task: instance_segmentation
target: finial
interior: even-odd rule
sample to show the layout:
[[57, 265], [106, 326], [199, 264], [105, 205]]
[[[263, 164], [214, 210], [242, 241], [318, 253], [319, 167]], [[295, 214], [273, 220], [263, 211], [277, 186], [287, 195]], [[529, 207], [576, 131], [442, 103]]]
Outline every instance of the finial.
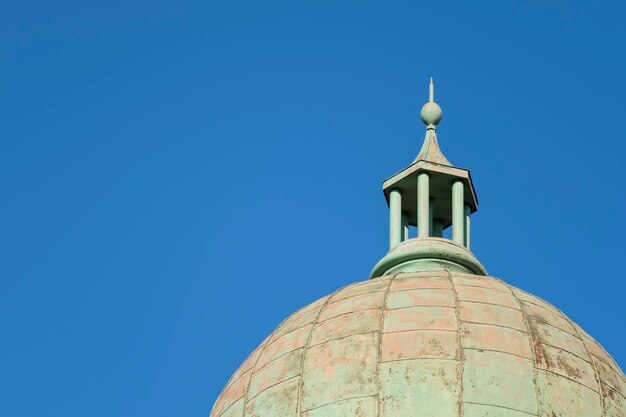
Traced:
[[442, 111], [440, 107], [434, 101], [434, 86], [433, 79], [434, 78], [430, 77], [429, 94], [429, 102], [425, 104], [422, 108], [420, 113], [421, 119], [428, 129], [432, 129], [434, 130], [436, 126], [440, 121], [442, 117]]
[[434, 102], [434, 90], [433, 77], [430, 77], [429, 95], [429, 102]]

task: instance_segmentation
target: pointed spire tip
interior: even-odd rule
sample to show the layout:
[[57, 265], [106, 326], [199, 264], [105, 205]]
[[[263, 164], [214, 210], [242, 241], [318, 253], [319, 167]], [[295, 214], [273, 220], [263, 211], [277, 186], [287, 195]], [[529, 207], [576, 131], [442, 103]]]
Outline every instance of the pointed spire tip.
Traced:
[[422, 120], [426, 125], [428, 129], [434, 129], [440, 121], [442, 117], [442, 111], [440, 107], [434, 101], [434, 86], [433, 77], [430, 77], [429, 94], [429, 100], [422, 108], [420, 115]]
[[429, 102], [434, 102], [434, 88], [433, 77], [430, 77], [429, 94]]

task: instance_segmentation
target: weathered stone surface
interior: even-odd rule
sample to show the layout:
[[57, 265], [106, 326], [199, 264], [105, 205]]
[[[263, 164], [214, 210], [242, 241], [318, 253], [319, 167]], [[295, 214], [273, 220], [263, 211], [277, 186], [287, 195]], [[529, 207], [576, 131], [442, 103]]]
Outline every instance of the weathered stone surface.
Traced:
[[597, 342], [549, 303], [493, 278], [441, 270], [382, 277], [348, 286], [307, 306], [286, 319], [237, 370], [215, 403], [211, 417], [392, 417], [518, 417], [532, 415], [540, 417], [626, 417], [626, 378], [618, 366]]
[[389, 362], [380, 365], [380, 371], [381, 389], [380, 393], [381, 409], [380, 415], [386, 417], [409, 416], [455, 416], [460, 389], [460, 383], [457, 377], [457, 361], [433, 359], [431, 360], [412, 360]]

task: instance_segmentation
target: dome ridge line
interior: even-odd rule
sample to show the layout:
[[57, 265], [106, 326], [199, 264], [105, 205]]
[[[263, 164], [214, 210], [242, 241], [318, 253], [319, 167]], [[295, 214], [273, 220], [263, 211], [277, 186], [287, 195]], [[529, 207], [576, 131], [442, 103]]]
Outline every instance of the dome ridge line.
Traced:
[[380, 312], [379, 325], [377, 344], [378, 363], [376, 367], [377, 387], [377, 416], [380, 417], [382, 414], [382, 402], [381, 369], [380, 370], [383, 357], [382, 348], [382, 342], [384, 326], [385, 314], [387, 310], [387, 300], [393, 283], [398, 274], [393, 274], [390, 278], [383, 298]]
[[462, 321], [460, 315], [460, 301], [458, 292], [450, 271], [446, 270], [454, 295], [455, 305], [455, 315], [457, 322], [457, 333], [456, 337], [458, 357], [457, 372], [457, 379], [459, 382], [459, 392], [457, 402], [457, 409], [458, 417], [463, 417], [464, 388], [463, 377], [465, 362], [465, 357], [461, 337], [461, 331]]
[[532, 359], [533, 376], [533, 380], [536, 408], [536, 415], [539, 415], [540, 411], [539, 388], [538, 380], [539, 378], [537, 364], [537, 355], [535, 348], [538, 343], [535, 338], [528, 319], [528, 315], [525, 310], [522, 302], [509, 284], [502, 280], [494, 277], [498, 281], [504, 285], [509, 290], [511, 295], [518, 305], [521, 313], [522, 318], [528, 337], [529, 346], [533, 360]]
[[594, 372], [594, 378], [598, 386], [599, 392], [598, 392], [603, 416], [607, 416], [607, 411], [604, 399], [605, 394], [604, 389], [600, 380], [599, 373], [598, 369], [593, 356], [590, 352], [586, 344], [584, 339], [578, 330], [574, 322], [566, 316], [557, 306], [555, 309], [563, 319], [567, 321], [574, 330], [578, 336], [586, 352], [589, 357], [589, 362]]
[[[574, 417], [601, 416], [600, 395], [607, 411], [621, 416], [624, 394], [614, 387], [624, 378], [598, 344], [562, 312], [548, 303], [529, 295], [498, 278], [439, 269], [419, 272], [389, 274], [376, 280], [350, 284], [300, 310], [292, 320], [284, 321], [268, 340], [273, 340], [301, 323], [309, 323], [305, 329], [289, 339], [278, 339], [279, 349], [270, 348], [267, 339], [243, 368], [249, 371], [237, 387], [226, 391], [219, 400], [226, 409], [218, 405], [211, 417], [265, 415], [270, 416], [284, 415], [278, 410], [300, 411], [300, 417], [320, 417], [326, 415], [353, 415], [359, 408], [369, 415], [408, 417], [419, 407], [421, 415], [432, 415], [433, 407], [440, 407], [442, 417], [501, 414], [498, 410], [515, 410], [517, 415], [551, 415], [551, 411]], [[267, 370], [260, 365], [298, 345], [305, 356], [291, 355], [291, 362], [283, 361]], [[245, 415], [241, 415], [243, 399], [231, 404], [243, 390], [244, 384], [249, 385]], [[340, 312], [349, 314], [333, 316], [332, 324], [323, 327], [321, 319]], [[539, 356], [535, 343], [545, 349], [549, 363]], [[326, 347], [316, 348], [312, 343], [323, 339]], [[562, 397], [581, 399], [574, 402], [560, 403]], [[371, 309], [379, 313], [358, 314]], [[335, 300], [342, 301], [329, 312]], [[417, 394], [405, 394], [419, 387]], [[245, 380], [251, 373], [254, 380]]]
[[255, 370], [258, 363], [276, 330], [274, 330], [266, 339], [262, 344], [262, 347], [260, 347], [259, 355], [254, 362], [254, 365], [250, 369], [250, 377], [247, 383], [244, 393], [243, 397], [244, 399], [242, 416], [246, 417], [247, 409], [247, 404], [250, 399], [249, 397], [250, 389]]
[[315, 328], [318, 323], [321, 316], [322, 312], [332, 298], [343, 289], [351, 285], [349, 283], [348, 285], [341, 287], [329, 295], [324, 301], [317, 313], [306, 341], [303, 348], [303, 353], [300, 360], [298, 376], [301, 378], [298, 384], [296, 417], [301, 417], [303, 411], [302, 406], [303, 402], [302, 397], [304, 386], [304, 363]]

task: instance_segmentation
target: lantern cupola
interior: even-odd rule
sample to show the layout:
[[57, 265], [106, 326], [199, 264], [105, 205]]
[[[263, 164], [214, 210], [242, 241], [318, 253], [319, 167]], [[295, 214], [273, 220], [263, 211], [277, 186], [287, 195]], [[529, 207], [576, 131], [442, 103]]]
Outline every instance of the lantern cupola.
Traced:
[[[434, 85], [431, 77], [429, 88], [429, 100], [422, 108], [420, 114], [422, 122], [427, 126], [423, 144], [416, 158], [410, 165], [383, 182], [383, 191], [389, 207], [390, 230], [389, 235], [390, 252], [374, 269], [372, 277], [389, 272], [389, 258], [394, 259], [402, 252], [402, 267], [411, 271], [423, 270], [433, 265], [440, 267], [447, 262], [453, 261], [449, 255], [441, 255], [437, 258], [430, 258], [436, 251], [441, 252], [441, 247], [448, 248], [462, 257], [472, 258], [480, 267], [468, 268], [474, 273], [485, 270], [470, 252], [470, 216], [477, 211], [478, 202], [469, 170], [454, 166], [443, 154], [439, 146], [437, 136], [437, 127], [442, 119], [443, 113], [440, 106], [434, 101]], [[409, 236], [410, 226], [415, 226], [417, 231], [415, 240]], [[444, 239], [444, 230], [451, 228], [451, 239]]]

